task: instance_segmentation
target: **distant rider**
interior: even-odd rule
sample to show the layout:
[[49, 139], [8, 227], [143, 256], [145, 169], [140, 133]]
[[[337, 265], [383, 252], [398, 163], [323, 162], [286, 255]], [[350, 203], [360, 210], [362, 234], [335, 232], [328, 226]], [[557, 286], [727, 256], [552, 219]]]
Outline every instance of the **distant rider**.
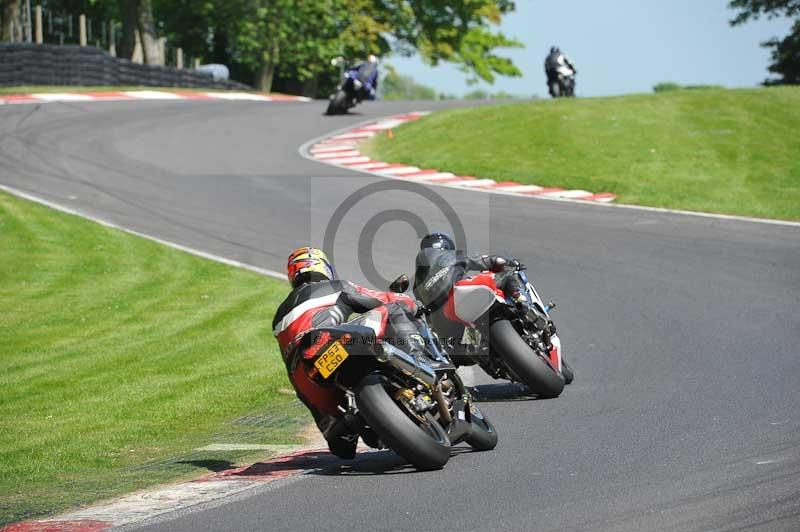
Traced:
[[[308, 378], [301, 365], [297, 365], [298, 357], [295, 349], [303, 335], [316, 328], [337, 326], [348, 320], [352, 313], [361, 314], [381, 306], [388, 315], [387, 337], [395, 338], [398, 343], [405, 341], [411, 344], [413, 349], [421, 349], [416, 321], [422, 310], [413, 299], [405, 295], [371, 290], [347, 281], [337, 280], [334, 268], [322, 250], [311, 247], [301, 247], [290, 254], [287, 263], [287, 274], [293, 290], [278, 308], [273, 321], [273, 332], [276, 337], [292, 383], [300, 400], [309, 408], [332, 453], [339, 457], [349, 459], [354, 457], [358, 435], [348, 427], [337, 406], [341, 404], [342, 394], [340, 390], [321, 387]], [[315, 408], [311, 405], [324, 405], [322, 409]]]
[[[525, 287], [520, 286], [517, 276], [503, 273], [518, 266], [519, 262], [515, 259], [504, 257], [500, 255], [478, 255], [468, 256], [465, 251], [456, 249], [455, 241], [446, 233], [434, 232], [424, 237], [420, 244], [420, 251], [416, 257], [415, 276], [413, 294], [432, 312], [430, 318], [433, 327], [442, 340], [452, 349], [458, 347], [452, 343], [455, 336], [463, 331], [463, 327], [447, 319], [443, 314], [443, 308], [456, 282], [466, 277], [470, 271], [489, 271], [497, 273], [496, 282], [499, 287], [521, 303], [526, 301], [524, 294]], [[450, 351], [451, 358], [460, 365], [472, 363], [455, 351]]]
[[355, 65], [350, 69], [357, 73], [357, 79], [361, 84], [367, 100], [376, 100], [378, 85], [378, 67], [379, 59], [373, 54], [369, 54], [366, 60]]
[[577, 74], [577, 70], [567, 57], [557, 46], [553, 46], [545, 60], [544, 66], [547, 77], [547, 84], [551, 97], [556, 97], [552, 89], [553, 83], [559, 83], [559, 75], [566, 73], [567, 68], [571, 70], [573, 75]]

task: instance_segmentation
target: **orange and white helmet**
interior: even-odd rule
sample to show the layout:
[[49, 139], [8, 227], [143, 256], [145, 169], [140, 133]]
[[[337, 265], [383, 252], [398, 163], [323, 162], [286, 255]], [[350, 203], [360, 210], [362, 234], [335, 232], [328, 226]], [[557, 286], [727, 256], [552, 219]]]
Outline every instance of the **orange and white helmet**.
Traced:
[[307, 282], [326, 280], [333, 280], [335, 277], [335, 271], [332, 265], [323, 251], [317, 248], [309, 247], [302, 247], [293, 251], [288, 258], [287, 263], [287, 271], [288, 279], [294, 288], [295, 288]]

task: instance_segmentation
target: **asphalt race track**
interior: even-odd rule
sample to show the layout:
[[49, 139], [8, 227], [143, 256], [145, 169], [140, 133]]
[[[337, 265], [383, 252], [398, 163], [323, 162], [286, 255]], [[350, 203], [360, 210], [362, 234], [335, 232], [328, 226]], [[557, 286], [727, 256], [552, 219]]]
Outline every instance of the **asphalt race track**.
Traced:
[[[475, 453], [459, 446], [444, 471], [418, 474], [389, 452], [367, 453], [354, 462], [273, 483], [243, 499], [175, 514], [148, 524], [147, 530], [213, 531], [298, 530], [499, 530], [674, 531], [800, 530], [800, 228], [496, 195], [438, 187], [439, 200], [415, 191], [387, 190], [369, 197], [345, 214], [336, 237], [336, 262], [340, 275], [362, 281], [370, 278], [359, 264], [358, 240], [366, 221], [383, 212], [416, 214], [431, 228], [452, 230], [439, 208], [446, 203], [456, 209], [472, 249], [511, 252], [530, 266], [530, 276], [544, 297], [559, 303], [554, 316], [577, 377], [557, 400], [539, 400], [518, 396], [516, 387], [484, 378], [478, 388], [483, 408], [499, 430], [500, 442], [495, 452]], [[334, 211], [353, 191], [382, 179], [319, 164], [301, 157], [297, 148], [314, 137], [374, 117], [435, 106], [417, 103], [375, 103], [348, 117], [322, 117], [324, 103], [188, 102], [122, 102], [4, 106], [0, 111], [0, 182], [144, 233], [265, 268], [280, 270], [289, 251], [310, 241], [319, 244]], [[378, 229], [373, 246], [362, 240], [362, 255], [372, 253], [379, 273], [388, 279], [411, 269], [417, 236], [409, 224], [392, 220]]]

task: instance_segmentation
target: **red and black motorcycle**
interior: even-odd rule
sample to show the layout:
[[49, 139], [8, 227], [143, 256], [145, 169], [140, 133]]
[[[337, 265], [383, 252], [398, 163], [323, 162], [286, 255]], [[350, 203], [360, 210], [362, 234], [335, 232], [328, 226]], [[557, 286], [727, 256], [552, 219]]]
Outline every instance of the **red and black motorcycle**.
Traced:
[[[418, 345], [413, 349], [384, 336], [389, 326], [387, 309], [380, 307], [340, 326], [316, 329], [304, 334], [295, 349], [289, 369], [298, 392], [318, 410], [332, 416], [343, 417], [350, 428], [355, 430], [369, 447], [390, 448], [420, 470], [441, 469], [449, 459], [451, 446], [463, 441], [478, 450], [491, 450], [497, 445], [497, 435], [493, 426], [476, 405], [424, 319], [418, 319]], [[402, 276], [390, 288], [399, 294], [408, 288], [408, 277]]]
[[[452, 287], [442, 311], [435, 317], [463, 326], [463, 334], [446, 339], [456, 353], [452, 358], [457, 362], [476, 363], [493, 378], [521, 382], [540, 397], [551, 398], [559, 396], [565, 385], [571, 383], [574, 377], [572, 369], [563, 358], [561, 344], [549, 312], [556, 305], [544, 303], [525, 273], [525, 267], [517, 262], [511, 271], [501, 273], [485, 272], [458, 280]], [[498, 276], [516, 275], [518, 282], [513, 285], [524, 287], [524, 293], [506, 294], [499, 285], [508, 286], [505, 278], [501, 284]], [[437, 320], [433, 319], [433, 326], [437, 330]]]

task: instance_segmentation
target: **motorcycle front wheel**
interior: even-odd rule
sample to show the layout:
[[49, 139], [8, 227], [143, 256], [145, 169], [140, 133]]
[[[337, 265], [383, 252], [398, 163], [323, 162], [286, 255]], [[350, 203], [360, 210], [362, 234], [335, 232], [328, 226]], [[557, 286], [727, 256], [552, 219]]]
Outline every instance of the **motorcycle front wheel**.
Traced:
[[346, 104], [347, 96], [346, 92], [340, 89], [334, 96], [330, 101], [326, 114], [329, 115], [344, 114], [347, 110]]
[[565, 382], [567, 385], [571, 384], [574, 379], [574, 372], [571, 366], [567, 362], [566, 360], [562, 358], [562, 375], [564, 376]]
[[490, 343], [492, 347], [515, 375], [536, 394], [541, 398], [554, 398], [559, 396], [565, 385], [565, 378], [560, 374], [522, 339], [509, 320], [498, 320], [490, 326]]
[[493, 425], [476, 406], [470, 405], [471, 419], [471, 435], [466, 439], [466, 443], [478, 451], [487, 451], [495, 448], [498, 441], [498, 436]]
[[364, 378], [359, 385], [356, 392], [356, 402], [359, 412], [369, 425], [386, 445], [417, 468], [423, 470], [432, 470], [441, 469], [449, 461], [451, 444], [446, 433], [439, 423], [428, 413], [424, 415], [414, 415], [409, 412], [409, 408], [392, 398], [387, 389], [388, 384], [385, 378], [375, 373]]

